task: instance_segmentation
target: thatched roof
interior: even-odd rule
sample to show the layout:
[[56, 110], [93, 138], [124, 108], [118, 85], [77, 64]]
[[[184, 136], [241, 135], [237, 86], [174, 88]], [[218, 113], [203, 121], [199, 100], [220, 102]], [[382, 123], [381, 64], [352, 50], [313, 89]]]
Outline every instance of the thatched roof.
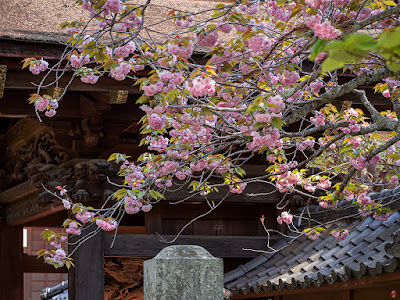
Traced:
[[[68, 36], [65, 31], [60, 28], [61, 22], [85, 19], [88, 14], [78, 5], [72, 0], [8, 0], [6, 1], [0, 1], [0, 38], [4, 39], [21, 40], [26, 40], [42, 42], [56, 42], [65, 41]], [[196, 12], [214, 8], [217, 3], [214, 1], [188, 1], [166, 0], [152, 0], [151, 4], [148, 8], [146, 15], [146, 24], [148, 25], [156, 23], [165, 18], [171, 9], [176, 9], [185, 11]], [[170, 20], [150, 27], [157, 31], [168, 34], [175, 32], [177, 28], [173, 22]], [[159, 41], [166, 38], [160, 34], [156, 34], [156, 39]], [[205, 17], [196, 16], [196, 21]], [[142, 0], [134, 1], [137, 3], [145, 2]], [[209, 11], [208, 17], [212, 14]]]

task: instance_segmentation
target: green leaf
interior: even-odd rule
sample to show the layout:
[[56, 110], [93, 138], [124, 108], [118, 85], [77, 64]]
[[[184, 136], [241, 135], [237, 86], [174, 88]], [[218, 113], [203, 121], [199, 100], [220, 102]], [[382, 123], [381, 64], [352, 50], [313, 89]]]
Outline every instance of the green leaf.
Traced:
[[124, 188], [118, 190], [113, 194], [113, 198], [119, 200], [120, 200], [126, 196], [127, 192], [128, 191]]
[[343, 147], [340, 151], [340, 153], [342, 153], [346, 152], [352, 148], [352, 145], [350, 145]]
[[271, 120], [270, 124], [280, 130], [282, 130], [282, 128], [284, 124], [284, 123], [280, 118], [276, 117], [275, 117]]
[[313, 45], [312, 50], [310, 54], [310, 60], [314, 60], [317, 56], [320, 52], [321, 54], [323, 47], [324, 49], [324, 44], [326, 40], [324, 39], [320, 39]]
[[108, 161], [111, 161], [116, 160], [118, 153], [113, 153], [113, 155], [112, 153], [108, 159]]

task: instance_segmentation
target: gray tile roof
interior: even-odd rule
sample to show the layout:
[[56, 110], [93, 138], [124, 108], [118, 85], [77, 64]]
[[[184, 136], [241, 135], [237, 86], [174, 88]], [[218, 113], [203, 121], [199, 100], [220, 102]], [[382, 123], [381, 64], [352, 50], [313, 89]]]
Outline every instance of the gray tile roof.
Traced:
[[[314, 241], [303, 235], [289, 242], [282, 240], [273, 247], [280, 250], [274, 253], [264, 253], [251, 261], [226, 274], [224, 279], [225, 287], [235, 295], [240, 293], [247, 294], [251, 292], [258, 293], [262, 291], [269, 292], [273, 290], [294, 289], [299, 287], [306, 288], [310, 286], [315, 286], [319, 287], [326, 282], [333, 284], [337, 281], [348, 281], [351, 277], [360, 278], [367, 274], [375, 276], [384, 272], [394, 272], [397, 267], [396, 259], [385, 251], [385, 245], [389, 253], [396, 253], [397, 248], [391, 244], [393, 235], [398, 232], [400, 238], [400, 214], [397, 210], [385, 221], [376, 221], [371, 216], [363, 220], [357, 219], [351, 223], [343, 222], [337, 225], [333, 225], [318, 239]], [[351, 233], [345, 240], [339, 242], [328, 232], [335, 227], [348, 228]], [[385, 202], [393, 200], [393, 196], [397, 198], [400, 188], [394, 190], [381, 192], [376, 196], [377, 200], [386, 195]]]
[[48, 288], [44, 288], [40, 296], [40, 299], [45, 300], [68, 300], [68, 281], [63, 281], [63, 282], [53, 287]]

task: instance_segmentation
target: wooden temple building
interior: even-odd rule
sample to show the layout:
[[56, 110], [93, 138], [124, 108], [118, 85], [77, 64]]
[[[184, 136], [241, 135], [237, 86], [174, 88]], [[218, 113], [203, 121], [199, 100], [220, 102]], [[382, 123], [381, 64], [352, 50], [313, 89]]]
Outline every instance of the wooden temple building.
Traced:
[[[95, 85], [84, 84], [78, 79], [74, 80], [62, 100], [56, 116], [37, 121], [33, 107], [26, 102], [41, 78], [22, 68], [21, 61], [27, 57], [43, 58], [55, 63], [65, 48], [60, 42], [67, 38], [59, 29], [59, 22], [80, 18], [81, 11], [69, 1], [44, 0], [30, 1], [0, 1], [0, 229], [0, 300], [37, 300], [44, 287], [56, 285], [68, 279], [69, 300], [127, 299], [131, 300], [144, 298], [141, 286], [143, 260], [152, 257], [169, 244], [160, 241], [160, 235], [167, 240], [175, 236], [188, 221], [207, 211], [208, 207], [200, 198], [172, 206], [168, 203], [182, 199], [185, 194], [168, 194], [165, 201], [155, 206], [151, 212], [126, 217], [120, 227], [114, 247], [109, 248], [114, 235], [106, 233], [100, 234], [83, 245], [74, 255], [75, 267], [68, 272], [67, 268], [54, 269], [36, 258], [35, 252], [48, 246], [38, 236], [44, 228], [59, 228], [68, 215], [61, 204], [43, 191], [42, 184], [50, 189], [66, 184], [74, 195], [95, 205], [113, 190], [105, 178], [115, 176], [115, 166], [105, 160], [114, 152], [126, 153], [135, 159], [144, 150], [138, 147], [140, 139], [138, 122], [142, 115], [135, 101], [141, 94], [136, 86], [104, 77]], [[362, 287], [385, 282], [385, 288], [396, 285], [400, 293], [400, 273], [395, 266], [387, 266], [392, 254], [382, 254], [382, 243], [391, 244], [395, 227], [387, 223], [384, 240], [381, 233], [383, 227], [371, 221], [356, 224], [351, 246], [334, 243], [329, 237], [318, 242], [300, 240], [275, 255], [262, 255], [242, 248], [261, 250], [266, 248], [267, 238], [259, 219], [264, 214], [267, 228], [276, 228], [277, 204], [280, 200], [279, 192], [261, 197], [251, 197], [244, 194], [230, 196], [217, 210], [192, 224], [175, 243], [182, 244], [195, 244], [205, 247], [212, 255], [224, 258], [226, 289], [232, 292], [233, 299], [362, 299], [353, 296], [359, 292], [349, 292], [354, 286]], [[349, 264], [343, 275], [327, 263], [329, 259]], [[260, 174], [266, 167], [258, 165], [247, 165], [246, 170], [249, 176]], [[348, 261], [329, 255], [335, 247], [340, 247], [349, 257]], [[252, 193], [267, 192], [266, 187], [254, 184], [246, 188]], [[212, 6], [216, 3], [188, 1], [178, 5]], [[373, 254], [369, 257], [361, 251], [360, 240]], [[336, 293], [335, 286], [340, 286], [340, 298], [331, 296]], [[375, 235], [363, 234], [366, 227]], [[362, 262], [365, 272], [357, 274]], [[388, 222], [397, 222], [398, 214]], [[324, 296], [310, 297], [314, 292]], [[179, 4], [169, 0], [171, 7]], [[374, 260], [369, 264], [361, 259]], [[286, 241], [273, 240], [283, 245]], [[310, 266], [302, 269], [306, 261]], [[381, 238], [380, 243], [373, 238]]]

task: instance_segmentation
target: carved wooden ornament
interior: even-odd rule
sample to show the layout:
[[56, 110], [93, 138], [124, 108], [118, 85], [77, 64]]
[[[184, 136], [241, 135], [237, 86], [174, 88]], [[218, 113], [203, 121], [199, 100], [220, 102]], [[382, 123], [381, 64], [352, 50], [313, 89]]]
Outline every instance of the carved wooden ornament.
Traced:
[[128, 90], [120, 90], [110, 93], [110, 104], [123, 104], [127, 102], [128, 94]]
[[4, 94], [4, 91], [6, 79], [7, 66], [5, 65], [0, 65], [0, 98], [2, 98]]

